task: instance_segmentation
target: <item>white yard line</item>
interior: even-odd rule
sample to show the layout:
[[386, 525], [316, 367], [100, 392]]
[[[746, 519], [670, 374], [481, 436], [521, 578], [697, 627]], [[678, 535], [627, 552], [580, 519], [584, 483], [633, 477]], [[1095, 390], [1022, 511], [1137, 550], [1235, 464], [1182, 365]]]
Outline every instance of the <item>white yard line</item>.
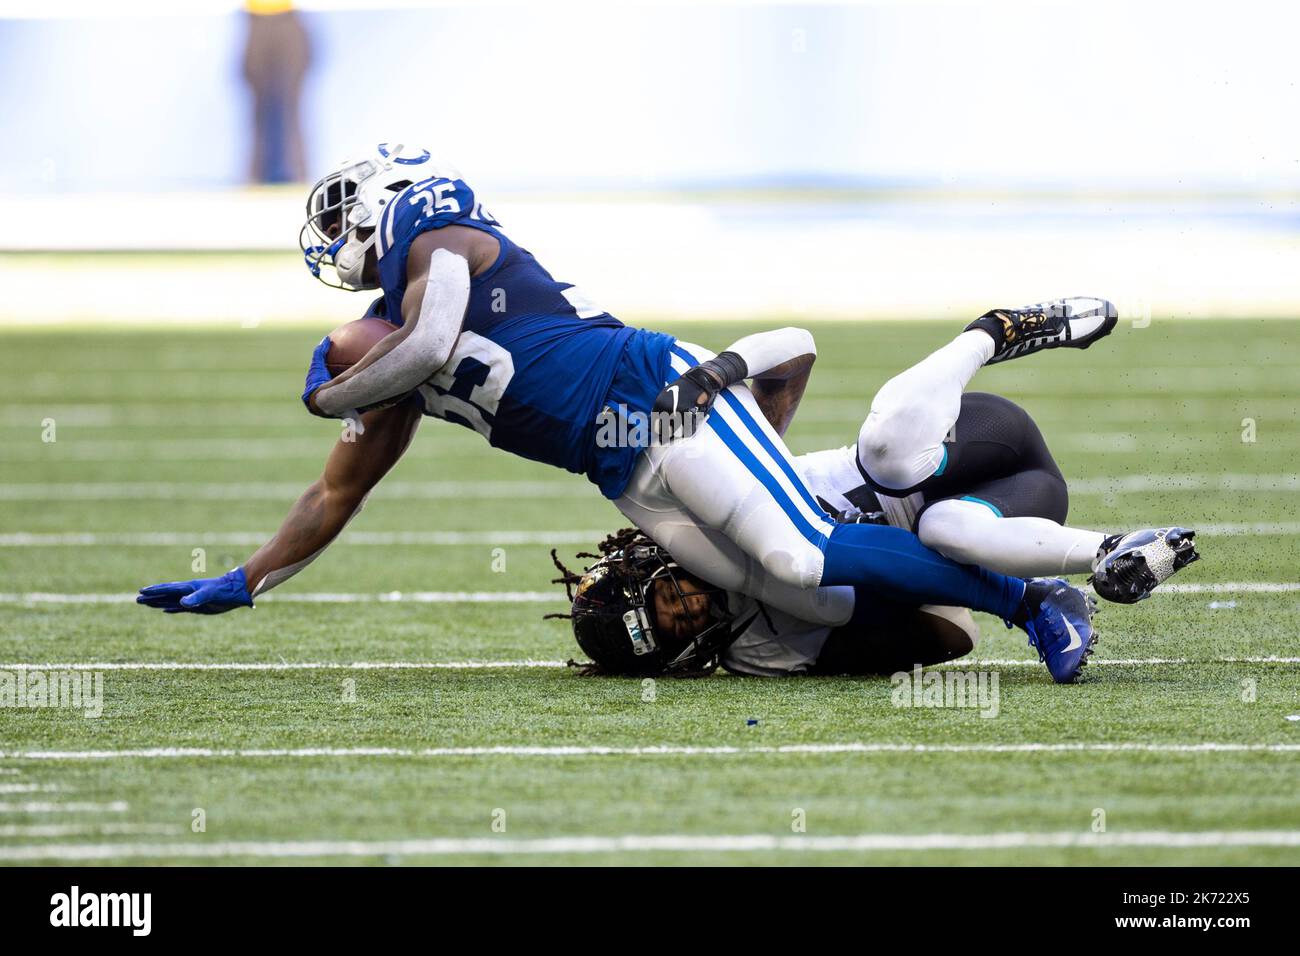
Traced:
[[1230, 582], [1208, 583], [1174, 583], [1161, 585], [1152, 595], [1195, 594], [1252, 593], [1283, 593], [1300, 591], [1300, 582]]
[[[0, 547], [17, 548], [81, 547], [87, 546], [130, 547], [258, 546], [274, 535], [273, 531], [220, 532], [189, 532], [77, 532], [55, 533], [14, 532], [0, 534]], [[346, 531], [341, 538], [342, 543], [361, 546], [427, 545], [432, 546], [503, 545], [571, 545], [594, 544], [609, 533], [610, 529], [589, 530], [524, 531], [503, 529], [468, 531]], [[1300, 522], [1198, 524], [1194, 529], [1199, 536], [1300, 535]]]
[[[370, 661], [336, 662], [329, 661], [217, 662], [149, 661], [55, 662], [0, 662], [0, 671], [35, 670], [50, 671], [291, 671], [332, 670], [485, 670], [508, 669], [551, 669], [567, 667], [567, 660], [516, 659], [508, 660], [419, 661]], [[1166, 658], [1162, 657], [1114, 659], [1091, 657], [1088, 666], [1163, 666], [1217, 664], [1300, 664], [1300, 656], [1228, 656], [1208, 658]], [[957, 659], [934, 667], [942, 669], [960, 669], [974, 667], [1040, 667], [1042, 663], [1034, 659], [970, 659]]]
[[498, 838], [442, 838], [375, 841], [182, 842], [150, 844], [63, 844], [0, 847], [0, 860], [19, 861], [52, 860], [96, 860], [126, 858], [207, 858], [251, 857], [268, 858], [404, 856], [514, 855], [642, 853], [865, 852], [979, 851], [1018, 849], [1052, 849], [1300, 847], [1300, 830], [1262, 830], [1258, 831], [1146, 831], [1094, 833], [1089, 831], [894, 834], [890, 833], [815, 836], [770, 834], [571, 836], [530, 839]]
[[1196, 524], [1193, 530], [1201, 537], [1229, 536], [1239, 536], [1300, 535], [1300, 522], [1254, 522], [1250, 523], [1224, 523]]
[[1139, 743], [1103, 742], [947, 744], [846, 742], [842, 743], [738, 746], [693, 746], [671, 745], [623, 746], [532, 746], [520, 745], [414, 748], [391, 747], [353, 748], [209, 748], [165, 747], [113, 750], [86, 750], [78, 751], [32, 750], [0, 751], [0, 759], [62, 761], [136, 759], [270, 758], [275, 759], [316, 758], [390, 758], [539, 757], [634, 756], [745, 756], [795, 754], [987, 754], [1010, 753], [1244, 753], [1283, 754], [1300, 753], [1300, 744], [1224, 743]]
[[0, 784], [0, 794], [40, 793], [59, 792], [65, 792], [67, 788], [54, 784]]
[[92, 813], [111, 813], [126, 812], [130, 805], [124, 801], [114, 801], [106, 803], [73, 801], [62, 802], [29, 801], [16, 803], [12, 802], [0, 802], [0, 813], [56, 813], [69, 812]]
[[1300, 476], [1294, 473], [1274, 474], [1229, 473], [1220, 475], [1206, 474], [1171, 475], [1167, 474], [1145, 474], [1118, 476], [1105, 476], [1068, 479], [1070, 494], [1099, 494], [1162, 491], [1236, 491], [1291, 492], [1300, 491]]
[[[53, 501], [126, 499], [144, 501], [185, 499], [191, 500], [293, 500], [304, 490], [302, 483], [250, 482], [141, 482], [16, 483], [0, 483], [0, 500]], [[488, 498], [544, 499], [560, 497], [577, 497], [598, 500], [598, 493], [589, 483], [573, 481], [531, 481], [485, 480], [480, 482], [442, 481], [417, 482], [399, 481], [385, 483], [375, 492], [374, 499], [465, 499]]]
[[[282, 482], [136, 482], [0, 483], [0, 500], [38, 500], [42, 501], [127, 499], [136, 500], [185, 499], [194, 500], [292, 500], [302, 492], [301, 484]], [[1084, 495], [1161, 491], [1227, 491], [1300, 492], [1300, 474], [1237, 474], [1146, 474], [1076, 478], [1069, 481], [1071, 494]], [[597, 492], [586, 483], [575, 481], [486, 480], [482, 481], [393, 481], [380, 484], [374, 499], [470, 499], [493, 498], [544, 499], [560, 497], [593, 498]]]
[[177, 824], [144, 824], [124, 823], [84, 824], [28, 824], [0, 825], [0, 837], [6, 838], [27, 837], [49, 838], [75, 836], [155, 835], [166, 835], [183, 833], [184, 828]]
[[[1219, 657], [1198, 659], [1194, 658], [1107, 658], [1089, 657], [1088, 666], [1169, 666], [1215, 664], [1300, 664], [1300, 657], [1266, 655], [1262, 656]], [[937, 666], [941, 668], [958, 669], [973, 667], [1032, 667], [1043, 666], [1040, 661], [1028, 659], [959, 659]]]
[[[346, 592], [283, 592], [262, 596], [258, 602], [334, 604], [363, 603], [405, 603], [428, 604], [481, 603], [540, 603], [563, 602], [563, 592], [556, 591], [423, 591], [372, 593]], [[1173, 583], [1164, 585], [1155, 592], [1155, 596], [1183, 594], [1287, 593], [1300, 591], [1300, 582], [1219, 582], [1215, 583]], [[0, 593], [0, 604], [117, 604], [135, 602], [135, 594], [107, 592], [27, 592], [23, 593]]]
[[[11, 461], [63, 463], [131, 461], [135, 462], [280, 461], [292, 457], [320, 460], [330, 447], [322, 436], [302, 437], [300, 433], [278, 437], [212, 438], [141, 438], [129, 437], [95, 438], [82, 435], [55, 442], [7, 443], [7, 453]], [[1069, 433], [1055, 436], [1050, 444], [1055, 451], [1066, 449], [1088, 453], [1132, 453], [1146, 450], [1141, 434], [1119, 432]], [[799, 434], [798, 448], [826, 449], [841, 446], [854, 431], [844, 428], [832, 431], [820, 430]], [[1220, 437], [1218, 433], [1181, 432], [1172, 440], [1179, 450], [1198, 450], [1202, 442]], [[404, 457], [444, 460], [446, 456], [435, 443], [413, 446]], [[1268, 438], [1271, 449], [1296, 447], [1292, 434], [1274, 434]], [[57, 415], [37, 416], [20, 427], [30, 435], [34, 435], [45, 416], [65, 424]], [[800, 422], [808, 426], [829, 421], [826, 417], [807, 417], [800, 411]], [[457, 457], [482, 458], [488, 448], [480, 446]], [[277, 423], [258, 420], [258, 428], [274, 428]]]
[[[256, 547], [267, 541], [274, 531], [221, 533], [201, 532], [76, 532], [51, 534], [19, 532], [0, 534], [0, 547], [31, 548], [83, 546], [165, 546], [169, 547], [222, 546]], [[522, 531], [518, 530], [442, 531], [360, 531], [346, 532], [340, 537], [343, 544], [371, 546], [422, 545], [447, 546], [476, 545], [594, 545], [610, 533], [610, 529], [596, 530]]]
[[[478, 592], [398, 592], [376, 593], [316, 592], [283, 593], [264, 595], [257, 602], [338, 604], [355, 603], [405, 603], [428, 604], [461, 603], [532, 603], [565, 601], [563, 591], [482, 591]], [[135, 603], [135, 593], [65, 593], [29, 592], [25, 593], [0, 593], [0, 604], [106, 604]]]
[[463, 670], [496, 669], [561, 668], [566, 667], [566, 660], [551, 660], [520, 659], [516, 660], [455, 661], [435, 662], [422, 661], [298, 662], [83, 662], [57, 663], [0, 663], [0, 670], [86, 671], [277, 671], [322, 670]]

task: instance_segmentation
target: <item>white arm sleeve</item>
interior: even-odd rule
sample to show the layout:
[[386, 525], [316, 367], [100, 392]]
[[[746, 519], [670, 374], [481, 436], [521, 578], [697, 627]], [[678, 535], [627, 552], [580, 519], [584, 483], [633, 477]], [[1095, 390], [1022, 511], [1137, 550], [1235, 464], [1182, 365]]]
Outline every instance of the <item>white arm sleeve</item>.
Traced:
[[316, 399], [317, 406], [326, 414], [337, 417], [412, 391], [434, 374], [450, 357], [462, 327], [470, 289], [469, 267], [465, 258], [446, 249], [437, 249], [432, 254], [418, 321], [412, 331], [399, 345], [370, 365], [339, 385], [321, 390]]
[[804, 329], [788, 327], [781, 329], [749, 335], [737, 341], [726, 350], [738, 354], [745, 362], [750, 377], [758, 376], [782, 363], [806, 354], [816, 355], [816, 346], [811, 333]]

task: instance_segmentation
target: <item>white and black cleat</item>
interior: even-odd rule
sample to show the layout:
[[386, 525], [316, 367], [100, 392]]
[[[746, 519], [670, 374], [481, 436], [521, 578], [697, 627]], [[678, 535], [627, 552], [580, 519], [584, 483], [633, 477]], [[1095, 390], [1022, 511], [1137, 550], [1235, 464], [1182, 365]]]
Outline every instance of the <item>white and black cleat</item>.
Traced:
[[1177, 572], [1200, 557], [1194, 546], [1194, 532], [1183, 528], [1146, 529], [1108, 537], [1099, 548], [1090, 583], [1101, 598], [1118, 603], [1131, 604], [1149, 597], [1153, 590]]
[[988, 333], [996, 343], [995, 352], [988, 364], [1001, 362], [1046, 349], [1065, 347], [1085, 349], [1111, 332], [1119, 320], [1116, 308], [1109, 300], [1086, 297], [1071, 297], [1026, 306], [1019, 309], [994, 309], [969, 324], [965, 330], [980, 329]]

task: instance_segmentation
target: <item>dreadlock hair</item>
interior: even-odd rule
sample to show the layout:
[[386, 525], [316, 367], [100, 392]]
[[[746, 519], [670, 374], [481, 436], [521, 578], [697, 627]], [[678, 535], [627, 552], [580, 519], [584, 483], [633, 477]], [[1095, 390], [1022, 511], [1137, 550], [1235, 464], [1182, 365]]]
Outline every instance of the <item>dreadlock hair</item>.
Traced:
[[[579, 559], [612, 560], [619, 566], [630, 570], [634, 565], [627, 557], [628, 552], [637, 545], [654, 545], [654, 541], [637, 528], [624, 528], [606, 536], [596, 547], [596, 552], [579, 552], [574, 556]], [[574, 599], [574, 587], [579, 584], [590, 568], [585, 566], [582, 572], [576, 572], [566, 566], [558, 557], [557, 549], [551, 549], [551, 558], [560, 575], [550, 583], [564, 585], [570, 604]], [[612, 673], [595, 661], [583, 662], [571, 659], [565, 663], [580, 677], [608, 676]], [[707, 677], [716, 670], [718, 663], [716, 657], [701, 666], [677, 670], [670, 674], [657, 675], [662, 677], [685, 678]], [[552, 613], [543, 615], [543, 619], [573, 619], [572, 613]]]
[[[623, 528], [609, 535], [596, 546], [598, 553], [588, 552], [579, 552], [574, 556], [579, 559], [589, 559], [600, 560], [624, 552], [634, 544], [643, 542], [648, 544], [652, 541], [637, 528]], [[560, 573], [561, 577], [551, 580], [551, 584], [564, 584], [569, 602], [574, 600], [573, 587], [580, 583], [583, 576], [590, 568], [584, 568], [582, 573], [572, 571], [558, 559], [557, 549], [552, 548], [550, 553], [553, 563]], [[543, 620], [552, 619], [571, 619], [573, 615], [564, 613], [551, 613], [543, 616]]]

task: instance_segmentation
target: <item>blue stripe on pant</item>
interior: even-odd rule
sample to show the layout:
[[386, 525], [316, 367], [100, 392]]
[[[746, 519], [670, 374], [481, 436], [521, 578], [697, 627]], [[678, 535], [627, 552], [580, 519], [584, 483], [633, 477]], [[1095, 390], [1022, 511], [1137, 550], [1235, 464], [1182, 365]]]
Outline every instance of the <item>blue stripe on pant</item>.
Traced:
[[775, 476], [766, 468], [720, 415], [711, 413], [706, 423], [722, 440], [732, 453], [765, 488], [798, 530], [803, 537], [819, 549], [823, 551], [828, 538], [814, 527], [798, 509]]
[[[817, 502], [789, 460], [785, 451], [778, 449], [766, 432], [740, 400], [729, 391], [723, 390], [718, 396], [739, 419], [749, 434], [772, 459], [813, 514], [822, 518], [828, 523], [832, 520]], [[798, 507], [792, 503], [788, 494], [780, 484], [749, 450], [744, 448], [750, 459], [746, 462], [752, 472], [763, 481], [788, 514], [806, 526], [811, 527]], [[679, 345], [673, 345], [672, 352], [691, 366], [697, 365], [698, 361]], [[720, 416], [710, 415], [709, 423], [720, 422]], [[817, 538], [824, 540], [826, 535], [822, 532], [817, 532]], [[727, 433], [736, 438], [734, 431], [727, 427]], [[714, 428], [725, 438], [720, 429]]]
[[[825, 555], [820, 586], [851, 585], [871, 588], [894, 600], [911, 600], [917, 603], [965, 607], [993, 613], [1010, 620], [1018, 608], [1024, 595], [1024, 581], [976, 567], [958, 564], [923, 545], [913, 533], [894, 527], [858, 524], [835, 524], [828, 536], [815, 529], [774, 476], [718, 412], [712, 412], [706, 422], [752, 475], [759, 480], [802, 535]], [[735, 397], [725, 391], [720, 396], [788, 478], [802, 498], [813, 500], [801, 477]], [[692, 365], [699, 363], [677, 344], [672, 353]], [[824, 514], [813, 502], [813, 514]]]

